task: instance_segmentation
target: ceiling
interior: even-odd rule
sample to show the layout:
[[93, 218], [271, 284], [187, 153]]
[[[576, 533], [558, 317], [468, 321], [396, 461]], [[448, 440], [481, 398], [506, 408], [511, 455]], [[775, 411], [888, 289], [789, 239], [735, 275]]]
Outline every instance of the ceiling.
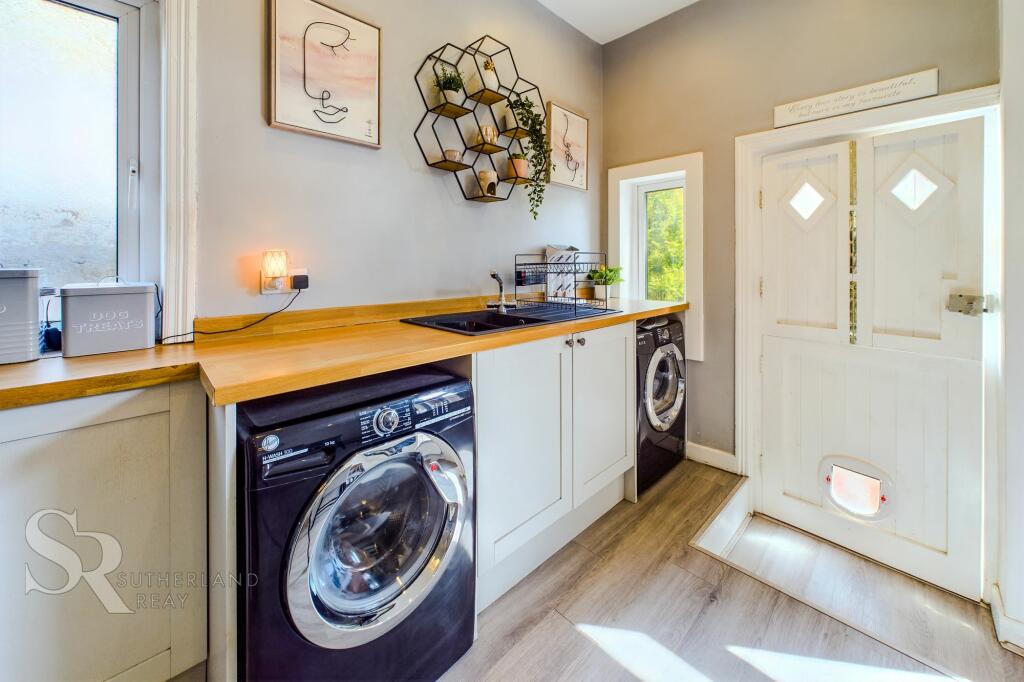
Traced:
[[696, 0], [540, 0], [538, 1], [561, 18], [600, 44], [605, 44], [687, 6], [694, 4]]

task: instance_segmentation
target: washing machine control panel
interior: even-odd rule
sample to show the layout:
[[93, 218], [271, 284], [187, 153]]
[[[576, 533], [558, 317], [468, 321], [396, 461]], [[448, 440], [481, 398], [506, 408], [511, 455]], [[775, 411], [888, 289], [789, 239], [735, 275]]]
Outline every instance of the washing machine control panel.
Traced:
[[460, 420], [470, 415], [472, 411], [472, 395], [470, 385], [467, 383], [451, 385], [432, 391], [425, 392], [413, 397], [376, 405], [359, 411], [360, 441], [363, 445], [397, 434], [425, 428], [436, 430], [441, 428], [447, 423]]
[[408, 398], [364, 410], [359, 413], [360, 439], [363, 444], [391, 434], [397, 431], [403, 431], [411, 428], [411, 402]]

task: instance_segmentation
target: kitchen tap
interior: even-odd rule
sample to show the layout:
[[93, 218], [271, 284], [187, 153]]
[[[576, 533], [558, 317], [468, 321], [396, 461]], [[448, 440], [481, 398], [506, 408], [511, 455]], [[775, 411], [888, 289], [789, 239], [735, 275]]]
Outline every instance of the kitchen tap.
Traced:
[[490, 271], [490, 277], [495, 279], [499, 287], [499, 299], [497, 307], [497, 312], [500, 314], [507, 314], [507, 306], [504, 294], [503, 280], [499, 274], [495, 271]]

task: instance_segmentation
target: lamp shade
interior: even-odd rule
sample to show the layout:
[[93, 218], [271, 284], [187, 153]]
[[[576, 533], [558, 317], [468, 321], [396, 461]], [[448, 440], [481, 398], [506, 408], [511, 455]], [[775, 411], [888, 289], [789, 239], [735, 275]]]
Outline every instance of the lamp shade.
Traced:
[[287, 250], [268, 250], [263, 253], [261, 272], [263, 276], [269, 278], [275, 278], [284, 277], [288, 275], [287, 264]]

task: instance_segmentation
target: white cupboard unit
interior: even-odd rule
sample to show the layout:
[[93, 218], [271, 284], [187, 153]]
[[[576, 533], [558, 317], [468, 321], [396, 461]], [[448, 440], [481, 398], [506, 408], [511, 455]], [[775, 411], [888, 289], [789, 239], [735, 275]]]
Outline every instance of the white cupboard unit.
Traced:
[[477, 482], [479, 609], [484, 607], [623, 498], [622, 476], [635, 462], [635, 328], [632, 322], [602, 329], [500, 348], [476, 354], [474, 375], [477, 409]]
[[0, 564], [0, 610], [11, 615], [0, 628], [0, 649], [7, 678], [24, 680], [103, 679], [167, 679], [206, 658], [206, 606], [204, 584], [206, 564], [205, 395], [197, 382], [188, 382], [0, 411], [0, 523], [5, 561]]

